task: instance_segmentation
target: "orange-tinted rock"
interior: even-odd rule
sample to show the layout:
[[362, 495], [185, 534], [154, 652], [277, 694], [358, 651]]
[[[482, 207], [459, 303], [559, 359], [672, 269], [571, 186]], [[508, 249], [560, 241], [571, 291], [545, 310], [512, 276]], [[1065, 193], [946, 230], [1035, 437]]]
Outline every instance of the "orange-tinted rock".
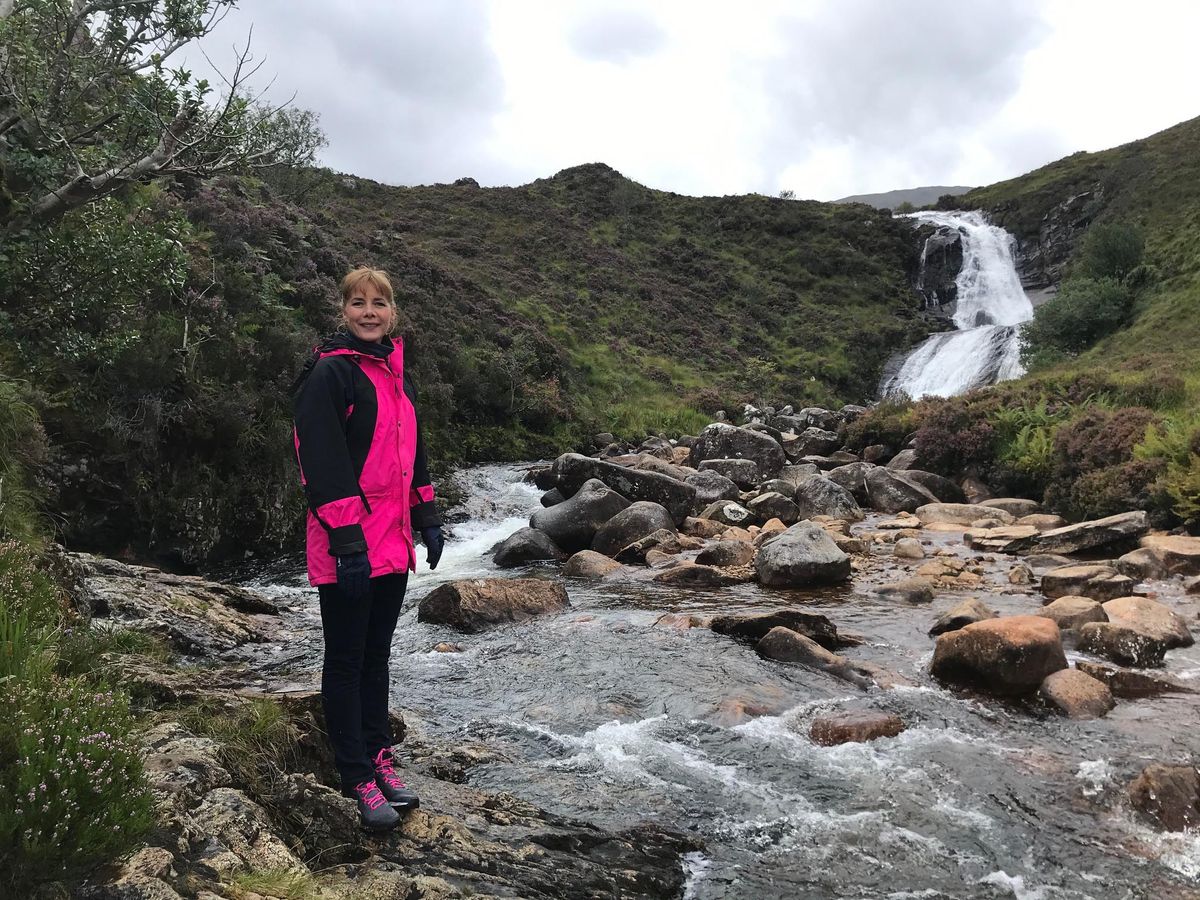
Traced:
[[880, 712], [852, 712], [835, 715], [821, 716], [814, 719], [810, 728], [810, 737], [814, 742], [823, 746], [831, 746], [854, 742], [864, 742], [885, 737], [895, 737], [905, 729], [905, 724], [898, 716]]
[[1048, 676], [1043, 682], [1039, 690], [1042, 697], [1047, 703], [1071, 718], [1087, 719], [1103, 717], [1115, 704], [1110, 690], [1104, 683], [1077, 669], [1062, 669]]
[[1035, 616], [1013, 616], [979, 622], [938, 637], [930, 672], [937, 678], [952, 682], [972, 684], [998, 694], [1016, 695], [1034, 692], [1048, 675], [1067, 667], [1058, 626], [1051, 620]]

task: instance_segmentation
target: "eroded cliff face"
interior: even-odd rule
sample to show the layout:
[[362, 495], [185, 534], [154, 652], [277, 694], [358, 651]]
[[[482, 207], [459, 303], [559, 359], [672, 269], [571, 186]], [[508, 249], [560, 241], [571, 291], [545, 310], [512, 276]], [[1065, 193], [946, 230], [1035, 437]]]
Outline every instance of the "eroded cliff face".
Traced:
[[1037, 305], [1038, 296], [1053, 292], [1064, 276], [1066, 264], [1084, 234], [1103, 205], [1103, 189], [1098, 183], [1093, 189], [1072, 195], [1052, 207], [1042, 218], [1035, 231], [1023, 231], [1013, 228], [1010, 204], [1004, 204], [988, 212], [993, 221], [1013, 231], [1017, 239], [1016, 265], [1024, 287]]

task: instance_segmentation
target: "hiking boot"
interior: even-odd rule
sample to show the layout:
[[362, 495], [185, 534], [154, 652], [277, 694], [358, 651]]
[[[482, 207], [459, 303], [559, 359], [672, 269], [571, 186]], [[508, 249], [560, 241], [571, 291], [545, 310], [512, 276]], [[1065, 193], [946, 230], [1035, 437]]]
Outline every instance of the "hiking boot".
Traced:
[[369, 831], [384, 831], [395, 827], [400, 820], [398, 813], [390, 806], [374, 781], [365, 781], [354, 786], [352, 796], [356, 799], [362, 826]]
[[420, 803], [418, 795], [401, 780], [395, 773], [391, 748], [384, 747], [374, 758], [373, 762], [376, 776], [375, 782], [379, 790], [391, 806], [398, 809], [417, 808]]

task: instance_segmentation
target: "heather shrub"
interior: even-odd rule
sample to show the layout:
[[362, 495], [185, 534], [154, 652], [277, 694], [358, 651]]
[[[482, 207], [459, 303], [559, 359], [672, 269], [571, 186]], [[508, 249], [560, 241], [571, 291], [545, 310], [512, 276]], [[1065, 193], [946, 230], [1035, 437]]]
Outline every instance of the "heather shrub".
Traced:
[[1140, 407], [1127, 407], [1114, 410], [1091, 408], [1059, 428], [1055, 440], [1056, 461], [1055, 474], [1060, 477], [1069, 477], [1124, 463], [1132, 458], [1134, 447], [1143, 441], [1150, 427], [1158, 422], [1158, 416], [1151, 410]]
[[1155, 509], [1154, 487], [1165, 467], [1161, 461], [1130, 460], [1124, 463], [1084, 472], [1073, 479], [1052, 481], [1046, 492], [1046, 504], [1069, 519], [1076, 520], [1093, 519], [1137, 509]]
[[857, 419], [841, 427], [844, 444], [857, 449], [876, 444], [885, 445], [894, 451], [903, 447], [918, 425], [915, 408], [911, 402], [906, 400], [883, 400]]
[[931, 470], [950, 476], [958, 475], [970, 465], [983, 470], [990, 468], [994, 458], [997, 431], [990, 418], [1002, 405], [1001, 397], [985, 392], [979, 392], [941, 400], [926, 400], [919, 403], [916, 413], [920, 423], [915, 436], [915, 449], [923, 464]]

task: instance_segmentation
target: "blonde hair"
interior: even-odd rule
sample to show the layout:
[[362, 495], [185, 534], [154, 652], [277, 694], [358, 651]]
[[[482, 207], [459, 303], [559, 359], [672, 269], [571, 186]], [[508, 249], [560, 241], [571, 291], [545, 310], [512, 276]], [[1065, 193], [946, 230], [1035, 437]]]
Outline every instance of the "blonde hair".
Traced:
[[389, 277], [384, 270], [360, 265], [346, 274], [340, 283], [341, 301], [338, 307], [340, 322], [344, 324], [344, 309], [354, 293], [365, 282], [379, 291], [387, 301], [392, 310], [392, 321], [387, 333], [394, 333], [398, 323], [398, 318], [392, 285]]

